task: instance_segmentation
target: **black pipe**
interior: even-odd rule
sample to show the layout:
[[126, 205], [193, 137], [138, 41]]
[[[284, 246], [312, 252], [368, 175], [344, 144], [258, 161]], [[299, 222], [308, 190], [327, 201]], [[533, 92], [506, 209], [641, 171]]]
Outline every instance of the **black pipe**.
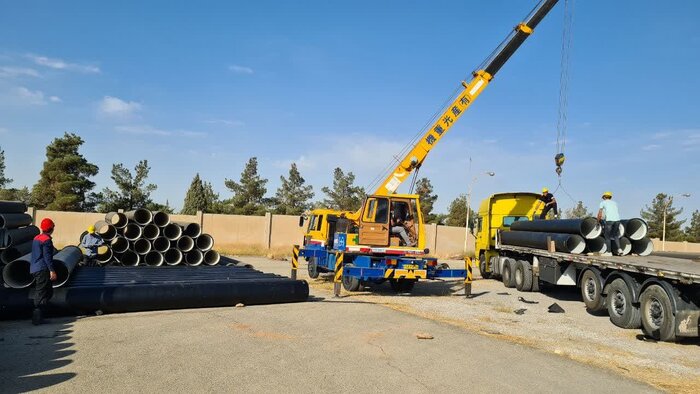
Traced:
[[123, 229], [128, 223], [128, 218], [123, 213], [115, 212], [110, 212], [105, 215], [105, 221], [111, 224], [115, 227], [119, 229]]
[[524, 221], [517, 221], [512, 223], [510, 227], [511, 231], [528, 231], [535, 232], [558, 233], [576, 234], [588, 239], [594, 239], [601, 235], [602, 228], [599, 222], [595, 218], [589, 217], [582, 219], [544, 220]]
[[6, 246], [8, 247], [32, 241], [40, 232], [36, 226], [29, 226], [24, 228], [5, 230], [6, 242]]
[[619, 246], [622, 251], [622, 255], [628, 255], [632, 250], [632, 244], [630, 240], [626, 237], [620, 237], [618, 240]]
[[3, 267], [3, 280], [6, 285], [12, 288], [17, 289], [29, 287], [34, 282], [34, 278], [30, 273], [31, 252], [16, 259]]
[[135, 223], [129, 223], [124, 227], [123, 231], [123, 235], [126, 239], [130, 241], [134, 241], [141, 237], [142, 233], [142, 227]]
[[118, 257], [118, 260], [121, 265], [128, 266], [138, 266], [140, 262], [140, 255], [135, 252], [131, 250], [127, 250]]
[[582, 253], [585, 249], [585, 241], [581, 236], [574, 234], [566, 234], [537, 232], [515, 231], [506, 231], [501, 233], [501, 243], [508, 245], [528, 247], [539, 249], [548, 250], [548, 239], [555, 242], [555, 251], [560, 252], [578, 254]]
[[167, 265], [172, 266], [178, 265], [182, 262], [183, 258], [183, 254], [182, 253], [179, 249], [173, 248], [168, 250], [164, 253], [164, 260]]
[[195, 245], [194, 240], [189, 236], [184, 235], [177, 242], [177, 248], [181, 250], [184, 254], [193, 250]]
[[53, 256], [53, 265], [57, 278], [52, 284], [54, 288], [64, 285], [68, 280], [72, 272], [81, 260], [83, 256], [82, 252], [77, 246], [67, 246]]
[[170, 241], [165, 237], [161, 236], [152, 241], [152, 249], [158, 252], [165, 253], [169, 248], [170, 250]]
[[[97, 233], [104, 241], [110, 241], [118, 235], [116, 227], [106, 221], [99, 221], [94, 224], [96, 234]], [[81, 239], [82, 241], [82, 236]]]
[[203, 252], [209, 251], [209, 250], [213, 248], [214, 243], [214, 239], [208, 234], [202, 234], [198, 237], [197, 237], [195, 241], [197, 249], [198, 249]]
[[25, 213], [27, 210], [27, 206], [23, 202], [13, 201], [0, 201], [0, 213]]
[[108, 246], [102, 246], [97, 250], [102, 249], [102, 251], [97, 254], [96, 259], [101, 265], [105, 265], [111, 261], [114, 255], [112, 248]]
[[632, 245], [631, 253], [636, 254], [642, 256], [646, 256], [650, 255], [653, 251], [653, 242], [647, 236], [639, 240], [631, 240], [631, 247]]
[[153, 214], [147, 209], [140, 208], [132, 211], [125, 212], [125, 215], [129, 220], [134, 222], [139, 225], [144, 226], [150, 223], [153, 218]]
[[3, 264], [8, 264], [13, 261], [31, 252], [32, 248], [32, 242], [26, 242], [21, 244], [7, 248], [1, 251], [0, 252], [0, 262]]
[[179, 239], [182, 235], [182, 227], [177, 224], [173, 223], [170, 223], [164, 227], [162, 233], [167, 239], [171, 241], [175, 241]]
[[201, 251], [194, 249], [196, 250], [192, 250], [189, 252], [185, 253], [185, 263], [189, 266], [197, 266], [201, 265], [204, 259], [204, 255]]
[[156, 225], [152, 223], [144, 226], [143, 225], [142, 232], [142, 237], [150, 241], [154, 240], [159, 237], [160, 233], [160, 228]]
[[202, 231], [200, 225], [196, 223], [191, 223], [177, 222], [177, 224], [181, 226], [183, 230], [183, 234], [192, 238], [196, 238], [200, 236]]
[[31, 224], [33, 220], [31, 216], [27, 214], [21, 213], [0, 213], [0, 228], [11, 229], [26, 226]]
[[151, 246], [152, 246], [149, 240], [142, 238], [140, 238], [133, 242], [132, 247], [131, 249], [135, 252], [140, 255], [144, 255], [151, 251]]
[[154, 212], [153, 213], [153, 220], [152, 218], [153, 223], [159, 227], [164, 227], [170, 223], [170, 218], [168, 214], [164, 212], [158, 211]]
[[221, 258], [219, 252], [218, 252], [214, 250], [208, 250], [204, 255], [204, 264], [209, 266], [213, 266], [219, 264]]
[[605, 238], [601, 236], [593, 239], [589, 239], [585, 240], [586, 244], [586, 253], [603, 253], [607, 252], [607, 246], [605, 240]]
[[624, 228], [624, 235], [633, 241], [642, 239], [647, 236], [648, 228], [647, 222], [642, 219], [638, 218], [631, 218], [633, 219], [622, 220], [620, 221]]
[[129, 241], [125, 238], [120, 236], [116, 236], [111, 242], [111, 247], [114, 253], [122, 253], [126, 252], [129, 248]]
[[163, 255], [159, 252], [155, 251], [150, 251], [145, 255], [143, 259], [146, 265], [159, 267], [159, 266], [163, 265], [164, 259]]

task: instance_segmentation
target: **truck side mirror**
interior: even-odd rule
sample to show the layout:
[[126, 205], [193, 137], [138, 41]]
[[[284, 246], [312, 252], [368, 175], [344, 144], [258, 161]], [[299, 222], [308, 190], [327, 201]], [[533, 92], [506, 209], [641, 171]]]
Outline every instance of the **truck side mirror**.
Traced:
[[305, 219], [303, 215], [302, 214], [299, 218], [299, 227], [303, 227], [304, 221]]

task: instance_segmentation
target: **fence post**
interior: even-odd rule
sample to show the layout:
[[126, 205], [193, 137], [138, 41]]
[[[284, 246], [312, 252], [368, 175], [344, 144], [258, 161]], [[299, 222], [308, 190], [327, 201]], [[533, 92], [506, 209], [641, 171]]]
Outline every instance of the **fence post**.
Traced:
[[267, 250], [271, 250], [271, 245], [272, 223], [272, 215], [270, 212], [266, 212], [265, 217], [265, 236], [263, 244], [264, 244]]
[[32, 218], [32, 225], [36, 225], [36, 211], [37, 213], [36, 207], [32, 206], [28, 208], [28, 213]]
[[205, 232], [203, 218], [203, 211], [199, 210], [196, 213], [196, 219], [200, 227], [203, 234]]
[[438, 224], [433, 224], [434, 228], [434, 233], [433, 246], [431, 249], [433, 253], [433, 255], [437, 255], [438, 235]]

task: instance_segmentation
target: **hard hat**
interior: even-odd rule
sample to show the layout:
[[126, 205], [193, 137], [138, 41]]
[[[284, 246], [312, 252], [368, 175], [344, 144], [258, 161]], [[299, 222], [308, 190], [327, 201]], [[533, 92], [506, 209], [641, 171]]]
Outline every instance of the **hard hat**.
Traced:
[[549, 191], [547, 187], [543, 187], [545, 188], [542, 188], [542, 193], [548, 193], [548, 191]]
[[42, 232], [48, 232], [54, 229], [55, 225], [53, 221], [49, 218], [44, 218], [40, 223], [40, 228]]
[[603, 193], [603, 197], [608, 197], [612, 198], [612, 196], [613, 196], [611, 192], [607, 191]]
[[93, 234], [95, 231], [95, 227], [94, 225], [90, 225], [87, 229], [87, 232], [91, 234]]

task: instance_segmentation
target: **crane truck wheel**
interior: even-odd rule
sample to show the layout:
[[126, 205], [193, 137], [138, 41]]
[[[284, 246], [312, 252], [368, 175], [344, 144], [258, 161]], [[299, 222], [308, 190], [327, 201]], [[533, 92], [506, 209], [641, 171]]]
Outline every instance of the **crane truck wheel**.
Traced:
[[[353, 292], [358, 291], [360, 287], [361, 283], [359, 278], [353, 277], [347, 275], [343, 275], [342, 278], [342, 283], [343, 287], [346, 291]], [[348, 268], [354, 266], [351, 264], [346, 264], [345, 267]]]
[[310, 278], [315, 279], [319, 277], [318, 265], [315, 256], [308, 260], [307, 267], [308, 274]]
[[482, 252], [479, 257], [479, 268], [480, 274], [483, 279], [490, 279], [492, 275], [492, 273], [487, 270], [486, 263], [486, 259], [484, 254]]
[[652, 285], [644, 290], [640, 297], [640, 304], [642, 328], [645, 335], [656, 340], [666, 341], [671, 342], [676, 340], [675, 327], [675, 318], [670, 298], [666, 291], [660, 285]]
[[516, 289], [523, 292], [528, 292], [532, 290], [533, 284], [533, 279], [532, 268], [531, 264], [527, 261], [523, 260], [518, 260], [515, 266], [514, 277]]
[[515, 260], [510, 258], [506, 258], [503, 265], [502, 270], [502, 280], [505, 287], [510, 288], [516, 287], [515, 286], [514, 274], [515, 268]]
[[580, 286], [582, 298], [589, 313], [599, 313], [606, 310], [606, 299], [602, 292], [601, 284], [602, 282], [595, 271], [591, 270], [586, 270], [582, 276]]
[[611, 322], [620, 328], [630, 329], [640, 328], [641, 324], [640, 309], [632, 304], [632, 293], [623, 279], [617, 278], [610, 283], [607, 287], [606, 298], [607, 307]]

